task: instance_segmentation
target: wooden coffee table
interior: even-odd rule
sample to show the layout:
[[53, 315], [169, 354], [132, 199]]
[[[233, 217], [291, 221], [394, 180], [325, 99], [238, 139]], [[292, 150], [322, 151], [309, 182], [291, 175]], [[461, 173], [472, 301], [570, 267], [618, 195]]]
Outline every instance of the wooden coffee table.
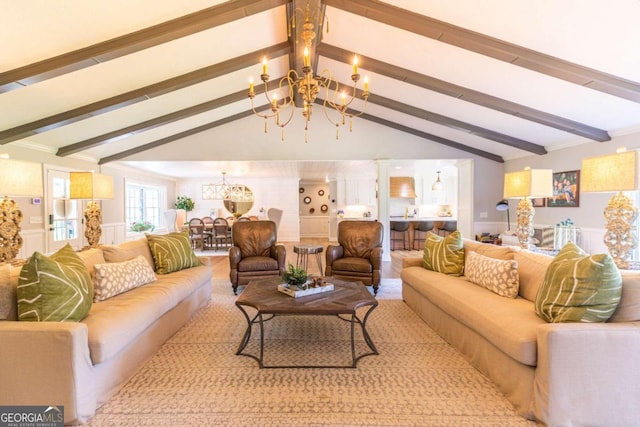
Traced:
[[[327, 277], [326, 281], [334, 285], [333, 291], [296, 298], [287, 295], [277, 290], [277, 286], [283, 282], [279, 277], [266, 279], [249, 282], [235, 303], [247, 320], [247, 328], [238, 348], [236, 354], [250, 357], [258, 361], [260, 368], [355, 368], [359, 359], [366, 356], [379, 354], [366, 329], [367, 318], [379, 303], [361, 282], [349, 282]], [[264, 322], [272, 319], [279, 315], [335, 315], [341, 319], [351, 323], [351, 345], [352, 365], [308, 366], [298, 366], [276, 365], [264, 366]], [[260, 341], [259, 356], [244, 352], [252, 333], [253, 324], [258, 324], [260, 329]], [[360, 324], [364, 340], [371, 351], [356, 356], [355, 343], [355, 324]], [[362, 320], [357, 314], [357, 309], [369, 306]], [[250, 307], [256, 310], [255, 316], [251, 317], [245, 307]]]

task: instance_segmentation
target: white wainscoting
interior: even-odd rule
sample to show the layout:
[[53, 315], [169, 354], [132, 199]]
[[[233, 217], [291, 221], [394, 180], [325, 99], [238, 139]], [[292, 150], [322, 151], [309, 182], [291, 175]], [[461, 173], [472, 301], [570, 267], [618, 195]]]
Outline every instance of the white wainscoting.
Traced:
[[24, 230], [20, 231], [20, 235], [23, 240], [23, 245], [20, 250], [16, 258], [21, 259], [25, 259], [29, 257], [36, 251], [43, 253], [46, 253], [46, 235], [44, 229], [36, 229], [32, 230]]
[[300, 237], [308, 237], [329, 238], [329, 216], [300, 216]]
[[[580, 235], [578, 245], [586, 252], [590, 254], [601, 253], [606, 253], [608, 250], [603, 241], [604, 234], [606, 230], [603, 228], [580, 228]], [[507, 230], [507, 224], [498, 222], [474, 222], [474, 233], [478, 234], [482, 232], [488, 232], [492, 234], [497, 233], [502, 233]], [[536, 222], [535, 227], [554, 227], [554, 225], [537, 224]], [[638, 260], [638, 253], [636, 252], [634, 259]], [[511, 224], [512, 232], [515, 228], [514, 224]], [[474, 238], [474, 236], [463, 236], [465, 237]]]

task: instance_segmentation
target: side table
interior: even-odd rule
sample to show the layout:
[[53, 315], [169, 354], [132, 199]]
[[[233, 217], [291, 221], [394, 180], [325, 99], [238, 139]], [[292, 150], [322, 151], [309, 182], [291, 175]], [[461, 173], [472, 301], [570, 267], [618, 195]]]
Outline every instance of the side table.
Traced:
[[319, 245], [294, 245], [293, 252], [297, 254], [296, 267], [304, 267], [304, 271], [308, 271], [308, 258], [310, 254], [315, 254], [316, 259], [319, 270], [319, 275], [324, 275], [322, 264], [321, 254], [323, 251], [323, 247]]

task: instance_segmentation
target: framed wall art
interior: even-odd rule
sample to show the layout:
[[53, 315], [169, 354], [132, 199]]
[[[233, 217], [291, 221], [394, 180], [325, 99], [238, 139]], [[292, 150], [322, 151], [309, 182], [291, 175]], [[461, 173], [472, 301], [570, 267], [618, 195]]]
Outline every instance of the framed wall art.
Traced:
[[579, 207], [580, 177], [580, 171], [578, 170], [572, 171], [553, 173], [553, 196], [548, 198], [546, 202], [547, 207]]

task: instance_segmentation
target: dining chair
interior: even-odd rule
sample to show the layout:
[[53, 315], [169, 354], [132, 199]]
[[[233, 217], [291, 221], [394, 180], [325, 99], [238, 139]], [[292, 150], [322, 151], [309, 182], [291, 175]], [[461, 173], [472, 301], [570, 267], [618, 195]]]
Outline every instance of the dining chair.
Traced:
[[201, 248], [201, 250], [206, 250], [208, 244], [211, 245], [211, 233], [205, 233], [205, 227], [204, 222], [199, 218], [193, 218], [189, 220], [189, 238], [193, 249]]
[[225, 218], [217, 217], [213, 222], [212, 238], [217, 250], [221, 245], [226, 249], [230, 248], [231, 244], [231, 231], [228, 222]]

